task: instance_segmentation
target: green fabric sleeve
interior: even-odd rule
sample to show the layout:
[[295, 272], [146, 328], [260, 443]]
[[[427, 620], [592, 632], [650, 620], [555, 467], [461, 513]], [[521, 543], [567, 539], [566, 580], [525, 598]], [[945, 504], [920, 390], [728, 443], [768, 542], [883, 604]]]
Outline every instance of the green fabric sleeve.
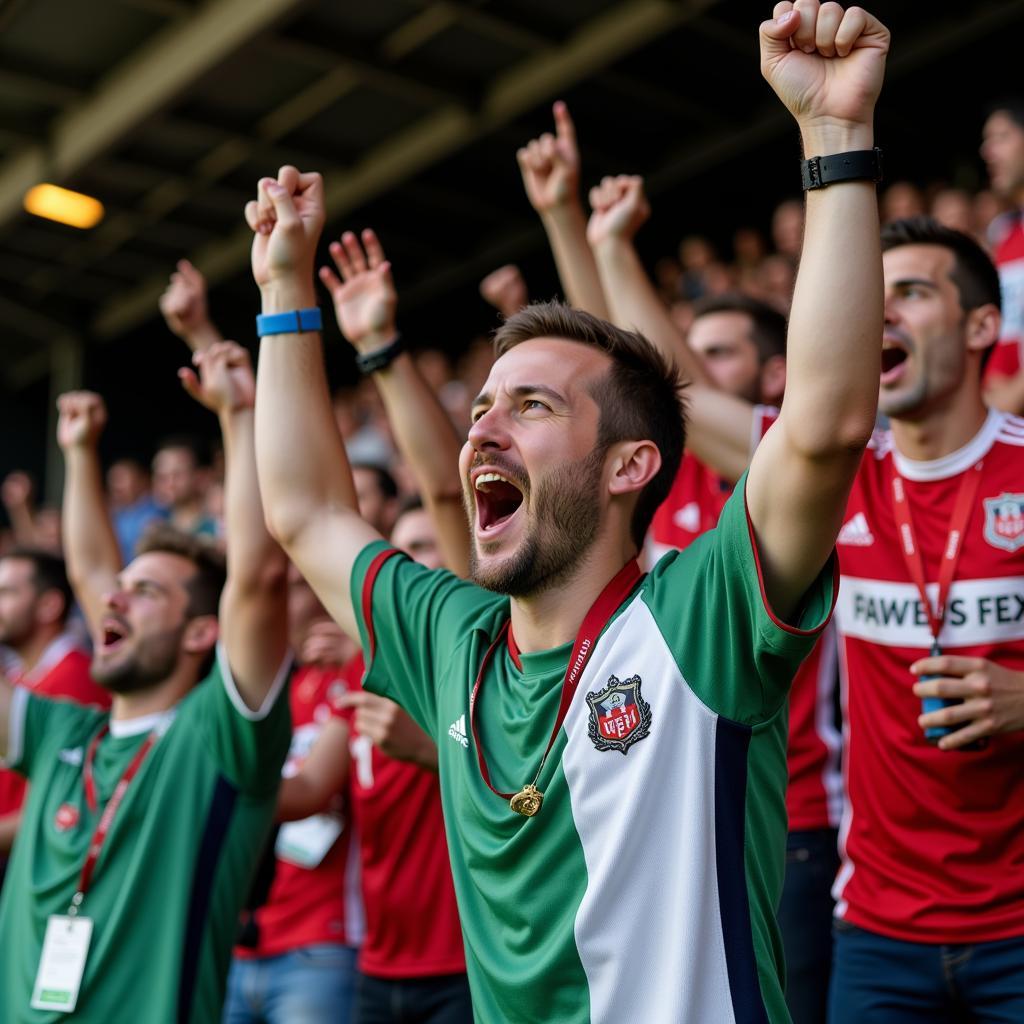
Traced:
[[767, 606], [746, 507], [744, 474], [727, 503], [716, 527], [684, 551], [665, 555], [653, 570], [644, 596], [688, 685], [710, 709], [734, 721], [753, 726], [772, 717], [785, 701], [793, 677], [830, 619], [837, 586], [834, 554], [808, 590], [792, 625], [781, 622]]
[[280, 783], [280, 774], [291, 740], [291, 724], [287, 682], [291, 672], [290, 658], [283, 663], [262, 707], [256, 711], [247, 708], [237, 691], [224, 648], [219, 644], [215, 663], [211, 672], [182, 702], [179, 715], [186, 720], [179, 725], [197, 729], [203, 737], [205, 748], [230, 782], [242, 791], [255, 796], [265, 796], [274, 791]]
[[[457, 662], [453, 654], [475, 629], [483, 629], [492, 635], [508, 613], [508, 598], [484, 590], [444, 570], [429, 570], [381, 542], [374, 542], [359, 555], [352, 575], [351, 590], [367, 667], [364, 687], [399, 703], [432, 738], [437, 736], [437, 687], [447, 678], [446, 669]], [[473, 682], [460, 679], [457, 684], [469, 686]]]
[[34, 766], [45, 763], [61, 749], [74, 747], [90, 739], [108, 714], [92, 706], [84, 706], [68, 700], [37, 696], [25, 688], [19, 687], [20, 693], [12, 710], [21, 714], [21, 722], [13, 722], [12, 736], [17, 731], [16, 749], [9, 749], [6, 766], [30, 779]]

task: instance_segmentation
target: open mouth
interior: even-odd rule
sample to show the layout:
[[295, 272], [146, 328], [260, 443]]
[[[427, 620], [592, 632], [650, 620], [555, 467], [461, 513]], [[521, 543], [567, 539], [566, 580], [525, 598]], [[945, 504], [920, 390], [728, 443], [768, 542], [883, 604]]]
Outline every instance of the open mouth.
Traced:
[[515, 514], [521, 506], [524, 498], [523, 491], [507, 477], [495, 471], [485, 471], [476, 476], [473, 482], [476, 498], [477, 513], [479, 528], [482, 533], [494, 532], [507, 523]]
[[129, 633], [127, 624], [113, 618], [107, 618], [102, 621], [99, 648], [104, 652], [109, 652], [118, 648], [126, 639]]
[[891, 371], [905, 362], [908, 357], [908, 353], [904, 349], [896, 347], [883, 348], [881, 359], [881, 370], [882, 374], [887, 374]]

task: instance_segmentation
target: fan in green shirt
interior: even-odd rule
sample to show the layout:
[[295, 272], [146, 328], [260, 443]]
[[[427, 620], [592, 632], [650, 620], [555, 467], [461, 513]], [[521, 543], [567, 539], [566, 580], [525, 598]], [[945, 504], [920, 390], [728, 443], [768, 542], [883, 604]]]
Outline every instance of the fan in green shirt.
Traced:
[[[187, 378], [189, 390], [220, 416], [226, 454], [227, 579], [219, 555], [202, 541], [163, 527], [143, 540], [140, 554], [124, 569], [105, 507], [97, 443], [106, 415], [100, 396], [83, 392], [62, 395], [58, 431], [66, 462], [64, 537], [70, 577], [94, 635], [93, 676], [114, 694], [110, 714], [0, 686], [0, 754], [32, 784], [0, 903], [0, 1019], [16, 1024], [61, 1020], [71, 1008], [80, 1021], [218, 1022], [237, 916], [273, 815], [280, 772], [290, 739], [286, 681], [285, 558], [264, 530], [253, 452], [253, 375], [245, 351], [232, 343], [219, 343], [201, 355], [201, 379]], [[79, 986], [54, 983], [39, 971], [48, 921], [67, 912], [74, 901], [77, 915], [93, 924]], [[82, 875], [94, 836], [103, 839], [89, 881]]]
[[[752, 458], [744, 490], [732, 497], [718, 532], [640, 580], [634, 562], [654, 511], [667, 494], [679, 463], [684, 436], [678, 374], [647, 339], [560, 303], [525, 307], [496, 333], [497, 358], [479, 397], [460, 464], [472, 546], [471, 583], [417, 567], [378, 544], [380, 537], [360, 518], [345, 452], [334, 426], [317, 332], [300, 330], [263, 339], [258, 379], [257, 458], [269, 527], [345, 631], [362, 634], [373, 689], [397, 696], [438, 741], [442, 790], [476, 1015], [481, 1024], [622, 1024], [743, 1024], [787, 1021], [771, 907], [781, 885], [786, 688], [810, 638], [827, 616], [830, 593], [825, 573], [852, 483], [875, 422], [883, 313], [879, 231], [873, 181], [844, 180], [812, 194], [788, 338], [788, 387], [780, 416]], [[881, 86], [889, 32], [859, 7], [815, 23], [818, 7], [782, 12], [761, 26], [761, 70], [799, 124], [808, 156], [872, 149], [874, 104]], [[277, 314], [311, 305], [313, 261], [325, 211], [321, 176], [285, 166], [246, 207], [264, 313]], [[373, 236], [364, 232], [365, 253], [353, 235], [342, 236], [342, 277], [362, 281], [360, 348], [389, 409], [416, 366], [382, 330], [376, 285], [390, 283], [389, 266]], [[543, 163], [543, 145], [521, 159]]]

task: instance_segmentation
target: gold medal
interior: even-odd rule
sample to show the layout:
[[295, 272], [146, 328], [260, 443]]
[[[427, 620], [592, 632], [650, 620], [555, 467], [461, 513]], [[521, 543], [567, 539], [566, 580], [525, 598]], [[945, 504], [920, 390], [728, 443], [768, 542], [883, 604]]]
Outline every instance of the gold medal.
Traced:
[[534, 817], [539, 811], [543, 801], [543, 795], [534, 784], [529, 784], [511, 797], [510, 806], [513, 811], [527, 817]]

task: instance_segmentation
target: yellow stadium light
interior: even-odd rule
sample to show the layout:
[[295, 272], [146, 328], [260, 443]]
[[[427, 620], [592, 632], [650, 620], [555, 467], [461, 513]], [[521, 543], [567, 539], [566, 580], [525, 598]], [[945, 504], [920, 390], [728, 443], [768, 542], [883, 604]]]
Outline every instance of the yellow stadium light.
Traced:
[[95, 226], [104, 216], [104, 206], [95, 198], [54, 185], [44, 183], [32, 187], [24, 196], [24, 208], [31, 214], [75, 227], [86, 229]]

